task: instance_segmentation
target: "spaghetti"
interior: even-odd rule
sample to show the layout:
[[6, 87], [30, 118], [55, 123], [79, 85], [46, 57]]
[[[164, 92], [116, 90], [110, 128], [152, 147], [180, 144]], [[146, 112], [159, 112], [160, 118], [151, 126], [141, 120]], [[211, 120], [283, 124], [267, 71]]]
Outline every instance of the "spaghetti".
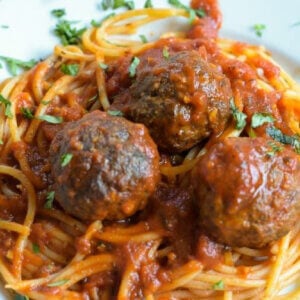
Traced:
[[[179, 226], [173, 219], [176, 232], [166, 228], [159, 216], [159, 212], [165, 213], [166, 221], [172, 220], [167, 211], [176, 212], [176, 207], [146, 209], [144, 213], [123, 222], [109, 222], [96, 220], [89, 225], [65, 213], [55, 201], [51, 188], [52, 181], [50, 173], [49, 152], [49, 142], [63, 123], [80, 119], [89, 111], [110, 109], [112, 88], [107, 82], [107, 74], [99, 63], [114, 67], [123, 60], [138, 56], [146, 50], [168, 48], [170, 52], [180, 45], [185, 49], [197, 49], [213, 63], [221, 67], [224, 73], [230, 78], [236, 105], [242, 111], [245, 107], [244, 98], [245, 82], [251, 82], [263, 99], [276, 95], [278, 108], [278, 122], [286, 125], [293, 134], [300, 134], [299, 123], [300, 88], [293, 80], [270, 56], [264, 48], [215, 37], [220, 23], [214, 1], [193, 1], [192, 5], [195, 9], [202, 4], [208, 15], [202, 19], [195, 18], [189, 32], [171, 33], [165, 34], [160, 41], [143, 43], [128, 38], [141, 26], [154, 21], [172, 17], [190, 17], [186, 9], [145, 9], [128, 11], [109, 18], [99, 27], [93, 27], [84, 32], [81, 46], [56, 46], [53, 55], [19, 76], [5, 80], [0, 85], [0, 93], [4, 99], [0, 113], [0, 171], [1, 177], [0, 192], [0, 237], [2, 242], [0, 248], [0, 271], [7, 288], [33, 299], [224, 299], [300, 299], [299, 279], [300, 269], [300, 232], [298, 224], [284, 237], [259, 249], [243, 247], [227, 247], [213, 243], [204, 237], [201, 241], [203, 254], [210, 247], [216, 255], [207, 254], [204, 260], [195, 255], [192, 249], [195, 238], [189, 232], [198, 232], [189, 226], [190, 216], [181, 218]], [[160, 169], [163, 176], [163, 186], [187, 186], [187, 175], [208, 149], [208, 144], [193, 146], [185, 155], [170, 157], [162, 155]], [[231, 123], [218, 138], [245, 135], [263, 135], [261, 131], [247, 126], [245, 130], [235, 128]], [[73, 76], [61, 72], [62, 65], [78, 65], [78, 73]], [[29, 109], [33, 115], [24, 114], [24, 108]], [[179, 163], [172, 163], [172, 159], [179, 156]], [[184, 191], [180, 199], [189, 198]], [[209, 24], [215, 22], [214, 30]], [[188, 252], [181, 258], [181, 252]], [[292, 285], [290, 292], [285, 289]], [[183, 247], [177, 239], [182, 239]]]

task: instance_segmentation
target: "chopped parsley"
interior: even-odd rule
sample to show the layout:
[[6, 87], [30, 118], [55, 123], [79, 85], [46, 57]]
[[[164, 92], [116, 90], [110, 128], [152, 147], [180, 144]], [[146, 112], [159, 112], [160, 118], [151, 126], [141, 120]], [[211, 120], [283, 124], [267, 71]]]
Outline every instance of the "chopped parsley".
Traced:
[[49, 209], [51, 209], [53, 207], [53, 203], [55, 196], [55, 192], [53, 191], [51, 191], [47, 193], [46, 197], [46, 201], [44, 205], [44, 208]]
[[77, 28], [71, 26], [71, 22], [66, 20], [60, 20], [56, 25], [54, 32], [56, 36], [60, 38], [61, 42], [64, 46], [69, 45], [76, 45], [80, 43], [81, 41], [81, 36], [86, 29], [86, 28], [77, 29]]
[[269, 147], [270, 145], [270, 150], [268, 150], [267, 155], [268, 156], [270, 157], [275, 155], [277, 153], [282, 151], [283, 149], [283, 147], [277, 143], [275, 142], [268, 142]]
[[290, 145], [295, 149], [296, 153], [300, 154], [300, 141], [298, 136], [290, 136], [285, 134], [279, 129], [273, 126], [272, 127], [268, 127], [266, 130], [267, 134], [275, 140], [283, 144]]
[[27, 70], [33, 67], [37, 62], [36, 60], [32, 59], [28, 61], [24, 61], [17, 59], [16, 59], [9, 57], [4, 56], [0, 56], [0, 60], [1, 59], [6, 63], [8, 70], [9, 71], [11, 75], [16, 76], [18, 71], [18, 69]]
[[110, 8], [114, 9], [118, 9], [119, 8], [124, 7], [130, 10], [134, 9], [135, 7], [134, 1], [130, 0], [103, 0], [101, 4], [103, 10], [111, 9]]
[[40, 248], [39, 248], [38, 244], [33, 243], [32, 245], [32, 249], [35, 254], [36, 254], [40, 252]]
[[233, 116], [234, 119], [236, 123], [236, 129], [240, 130], [244, 128], [246, 125], [246, 120], [247, 116], [237, 108], [233, 99], [233, 97], [230, 101], [230, 106]]
[[168, 0], [168, 3], [173, 6], [177, 8], [186, 10], [189, 14], [189, 22], [192, 23], [193, 23], [196, 17], [197, 16], [201, 18], [205, 17], [206, 15], [205, 11], [202, 9], [196, 9], [196, 10], [189, 7], [183, 4], [178, 0]]
[[65, 9], [55, 9], [51, 10], [51, 15], [53, 15], [55, 17], [60, 18], [66, 14]]
[[29, 300], [29, 297], [19, 294], [15, 294], [14, 299], [15, 300]]
[[106, 70], [108, 67], [108, 65], [104, 63], [100, 62], [99, 65], [99, 66], [102, 70]]
[[116, 110], [108, 110], [107, 113], [112, 116], [123, 116], [123, 112]]
[[144, 8], [153, 8], [153, 5], [152, 0], [146, 0], [145, 5], [144, 3]]
[[3, 141], [4, 140], [0, 139], [0, 145], [3, 145]]
[[91, 25], [94, 27], [100, 27], [102, 23], [101, 21], [97, 22], [97, 21], [93, 19], [91, 22]]
[[256, 128], [263, 125], [264, 124], [269, 123], [273, 123], [275, 120], [273, 116], [271, 114], [267, 113], [256, 113], [252, 115], [251, 126], [252, 128]]
[[33, 113], [30, 108], [26, 107], [22, 107], [21, 110], [22, 115], [26, 118], [29, 119], [33, 119], [34, 117]]
[[101, 6], [103, 10], [106, 10], [112, 7], [113, 5], [113, 0], [104, 0], [101, 2]]
[[48, 105], [51, 101], [52, 100], [44, 100], [40, 102], [44, 105]]
[[131, 78], [135, 76], [136, 75], [136, 71], [138, 64], [139, 66], [140, 60], [138, 57], [133, 57], [132, 61], [129, 67], [129, 75]]
[[252, 27], [252, 28], [257, 36], [260, 37], [262, 37], [263, 32], [266, 28], [266, 25], [264, 24], [254, 24]]
[[72, 159], [73, 155], [70, 153], [65, 153], [67, 154], [63, 154], [61, 157], [61, 166], [64, 167], [68, 165]]
[[55, 124], [59, 124], [63, 122], [63, 118], [59, 116], [45, 115], [40, 115], [42, 116], [38, 116], [37, 119], [48, 122], [48, 123]]
[[48, 287], [56, 287], [61, 286], [68, 282], [70, 280], [66, 279], [63, 279], [61, 280], [47, 284]]
[[76, 76], [78, 74], [79, 70], [79, 64], [62, 64], [60, 69], [63, 73], [67, 75]]
[[166, 59], [168, 59], [170, 55], [170, 54], [167, 47], [164, 47], [163, 50], [163, 57]]
[[147, 37], [146, 36], [142, 34], [143, 35], [139, 35], [140, 38], [143, 43], [147, 43], [148, 41]]
[[103, 20], [97, 21], [93, 20], [91, 21], [91, 25], [94, 27], [100, 27], [104, 21], [115, 15], [115, 13], [111, 13], [109, 14], [102, 19]]
[[224, 283], [221, 279], [220, 281], [216, 282], [213, 286], [212, 288], [215, 290], [224, 290]]
[[0, 94], [0, 103], [2, 103], [4, 105], [5, 109], [5, 116], [9, 118], [13, 118], [13, 115], [11, 111], [11, 102]]

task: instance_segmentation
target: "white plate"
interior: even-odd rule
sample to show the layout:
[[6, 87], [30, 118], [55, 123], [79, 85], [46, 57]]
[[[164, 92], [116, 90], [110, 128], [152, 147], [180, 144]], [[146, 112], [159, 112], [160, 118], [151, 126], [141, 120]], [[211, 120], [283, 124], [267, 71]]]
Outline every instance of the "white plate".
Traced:
[[[275, 57], [286, 69], [290, 74], [300, 82], [300, 0], [241, 0], [219, 0], [223, 14], [223, 27], [221, 33], [223, 37], [233, 38], [257, 44], [262, 44], [272, 51]], [[24, 60], [44, 58], [51, 53], [53, 46], [59, 41], [52, 33], [58, 19], [51, 16], [50, 10], [60, 8], [65, 8], [67, 13], [65, 19], [81, 21], [78, 25], [88, 25], [92, 19], [101, 20], [107, 13], [99, 9], [100, 0], [4, 0], [0, 0], [0, 56], [8, 56]], [[266, 28], [263, 33], [262, 37], [258, 37], [251, 28], [255, 24], [265, 24]], [[166, 7], [166, 1], [152, 0], [155, 7]], [[0, 80], [10, 76], [5, 68], [1, 68], [0, 73]], [[137, 7], [142, 7], [145, 1], [137, 0], [135, 2]], [[0, 300], [7, 299], [4, 293], [0, 291]], [[299, 22], [298, 26], [292, 25]]]

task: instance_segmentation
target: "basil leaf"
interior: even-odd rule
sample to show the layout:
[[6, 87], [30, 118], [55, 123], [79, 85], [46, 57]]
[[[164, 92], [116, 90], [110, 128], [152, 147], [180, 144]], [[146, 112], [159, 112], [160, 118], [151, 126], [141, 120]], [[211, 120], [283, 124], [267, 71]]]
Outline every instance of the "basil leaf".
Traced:
[[69, 153], [65, 153], [67, 154], [63, 154], [61, 157], [61, 166], [64, 167], [68, 165], [72, 159], [73, 157], [73, 155]]
[[296, 136], [290, 136], [285, 134], [279, 129], [273, 126], [271, 127], [267, 127], [266, 131], [268, 135], [274, 139], [275, 140], [283, 144], [290, 145], [295, 149], [296, 153], [300, 154], [300, 141], [298, 137]]
[[132, 61], [129, 67], [129, 75], [131, 78], [135, 76], [136, 74], [136, 69], [140, 62], [140, 59], [138, 57], [134, 57], [132, 60]]
[[168, 59], [170, 55], [167, 47], [164, 47], [163, 50], [163, 57], [166, 59]]
[[38, 244], [33, 243], [32, 245], [32, 249], [35, 254], [36, 254], [40, 252], [40, 248], [39, 248]]
[[60, 38], [61, 43], [65, 46], [68, 45], [76, 45], [80, 43], [81, 41], [81, 36], [86, 29], [87, 28], [76, 29], [78, 28], [71, 27], [71, 22], [66, 20], [60, 20], [56, 25], [55, 29], [54, 30], [55, 35]]
[[53, 9], [52, 11], [51, 9], [51, 14], [55, 17], [59, 18], [65, 15], [66, 14], [65, 9]]
[[153, 8], [153, 5], [152, 0], [146, 0], [145, 5], [144, 3], [144, 8]]
[[13, 115], [11, 111], [11, 102], [3, 96], [0, 93], [0, 103], [2, 103], [3, 104], [5, 108], [5, 112], [4, 112], [6, 117], [11, 118], [9, 119], [13, 118]]
[[252, 128], [256, 128], [264, 124], [269, 123], [273, 123], [275, 120], [273, 116], [271, 114], [267, 113], [256, 113], [252, 115], [251, 126]]
[[35, 65], [37, 64], [37, 61], [33, 59], [32, 59], [28, 61], [24, 61], [17, 59], [9, 57], [4, 56], [0, 56], [0, 60], [1, 59], [6, 63], [8, 70], [9, 71], [11, 75], [16, 76], [18, 71], [18, 69], [26, 70], [30, 69]]
[[59, 124], [63, 122], [63, 118], [59, 116], [45, 115], [40, 115], [42, 116], [38, 116], [37, 119], [48, 122], [48, 123], [55, 124]]
[[123, 112], [116, 110], [108, 110], [107, 113], [112, 116], [124, 116]]
[[60, 69], [64, 74], [72, 76], [76, 76], [78, 74], [79, 70], [79, 64], [62, 64]]
[[216, 290], [224, 290], [224, 282], [221, 280], [217, 282], [213, 285], [213, 289]]
[[44, 208], [49, 209], [51, 209], [53, 207], [53, 203], [55, 196], [55, 191], [50, 191], [49, 193], [48, 191], [46, 198], [46, 202], [44, 204]]
[[31, 110], [27, 107], [22, 107], [21, 110], [22, 115], [26, 118], [29, 119], [33, 119], [34, 117], [34, 116]]
[[243, 129], [246, 125], [246, 120], [247, 116], [242, 112], [238, 110], [233, 99], [231, 99], [230, 102], [230, 106], [233, 116], [234, 119], [236, 123], [236, 129], [240, 130]]
[[252, 27], [252, 28], [257, 36], [260, 37], [262, 37], [263, 32], [266, 28], [266, 25], [264, 24], [254, 24]]

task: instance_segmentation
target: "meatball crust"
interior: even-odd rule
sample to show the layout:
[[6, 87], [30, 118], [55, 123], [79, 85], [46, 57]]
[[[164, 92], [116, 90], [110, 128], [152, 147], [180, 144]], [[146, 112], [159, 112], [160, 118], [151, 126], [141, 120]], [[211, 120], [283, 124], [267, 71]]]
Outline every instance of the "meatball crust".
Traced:
[[138, 70], [136, 79], [127, 91], [115, 97], [113, 105], [116, 109], [123, 111], [127, 118], [146, 125], [155, 141], [161, 150], [173, 153], [181, 152], [190, 148], [213, 133], [218, 134], [223, 130], [230, 115], [229, 101], [232, 95], [229, 80], [213, 65], [205, 61], [196, 50], [173, 53], [167, 58], [162, 57], [148, 58], [149, 64], [142, 63]]
[[273, 149], [275, 142], [261, 138], [237, 138], [231, 137], [220, 141], [213, 145], [197, 164], [193, 170], [192, 177], [196, 197], [200, 213], [200, 222], [205, 232], [218, 242], [231, 246], [260, 248], [272, 241], [279, 239], [290, 231], [298, 220], [300, 212], [300, 165], [297, 155], [292, 151], [283, 147], [276, 153]]
[[[159, 168], [159, 155], [156, 146], [144, 125], [132, 123], [124, 118], [111, 116], [103, 112], [95, 111], [85, 115], [81, 120], [70, 122], [53, 138], [50, 149], [50, 157], [52, 165], [52, 173], [55, 183], [54, 187], [56, 199], [67, 212], [83, 220], [98, 220], [108, 219], [112, 220], [121, 219], [130, 216], [145, 206], [149, 195], [154, 191], [160, 177]], [[72, 159], [66, 166], [62, 166], [61, 159], [64, 154], [72, 154]]]

